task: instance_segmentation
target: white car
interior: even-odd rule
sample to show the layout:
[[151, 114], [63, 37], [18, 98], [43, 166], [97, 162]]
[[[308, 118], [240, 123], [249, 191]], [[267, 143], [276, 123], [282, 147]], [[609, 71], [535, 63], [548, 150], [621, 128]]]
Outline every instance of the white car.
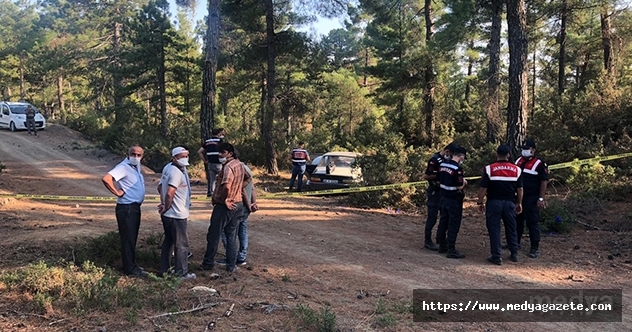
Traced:
[[329, 189], [346, 188], [352, 186], [363, 185], [362, 170], [356, 164], [357, 158], [362, 155], [352, 152], [328, 152], [322, 156], [314, 170], [310, 175], [310, 179], [307, 185], [312, 189]]
[[[0, 128], [8, 128], [12, 131], [21, 130], [27, 130], [25, 111], [30, 104], [26, 102], [0, 102]], [[46, 126], [46, 120], [36, 107], [30, 106], [36, 111], [35, 120], [35, 125], [38, 130], [43, 130]]]

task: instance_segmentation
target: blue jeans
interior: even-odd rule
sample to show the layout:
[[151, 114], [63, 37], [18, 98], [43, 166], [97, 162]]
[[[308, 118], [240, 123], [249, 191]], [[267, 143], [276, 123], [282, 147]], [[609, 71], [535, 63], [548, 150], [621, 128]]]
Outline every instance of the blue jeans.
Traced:
[[216, 179], [217, 175], [221, 172], [222, 166], [222, 164], [208, 163], [207, 172], [207, 177], [208, 181], [207, 188], [207, 196], [208, 196], [212, 195], [216, 186]]
[[303, 175], [305, 174], [306, 169], [306, 165], [293, 165], [292, 170], [292, 175], [289, 186], [289, 189], [292, 189], [294, 185], [295, 180], [298, 175], [298, 182], [297, 189], [299, 192], [302, 188], [303, 179]]
[[[239, 240], [239, 247], [236, 262], [244, 262], [246, 261], [248, 245], [248, 232], [247, 227], [248, 219], [250, 212], [245, 205], [243, 208], [243, 214], [240, 219], [237, 231], [237, 236]], [[221, 240], [223, 245], [226, 250], [227, 247], [227, 240], [226, 233], [222, 231], [221, 236]]]
[[236, 246], [238, 222], [241, 220], [241, 215], [243, 212], [243, 203], [238, 201], [237, 206], [234, 210], [229, 210], [225, 204], [217, 204], [214, 206], [210, 220], [210, 224], [207, 235], [207, 246], [203, 261], [203, 266], [210, 267], [214, 267], [215, 263], [215, 256], [217, 252], [222, 232], [226, 234], [227, 239], [226, 254], [226, 266], [227, 270], [231, 271], [235, 269], [237, 254], [237, 244]]
[[491, 255], [495, 258], [501, 258], [502, 251], [501, 248], [501, 219], [504, 225], [506, 240], [511, 253], [516, 255], [518, 248], [518, 244], [516, 232], [516, 221], [515, 206], [514, 201], [493, 199], [487, 201], [486, 208], [486, 224], [490, 239], [490, 245]]
[[175, 247], [174, 251], [175, 261], [174, 269], [176, 274], [180, 276], [185, 276], [188, 272], [188, 257], [189, 250], [187, 230], [187, 219], [179, 219], [167, 217], [163, 215], [161, 218], [163, 225], [165, 237], [161, 246], [160, 273], [165, 273], [169, 271], [172, 249]]

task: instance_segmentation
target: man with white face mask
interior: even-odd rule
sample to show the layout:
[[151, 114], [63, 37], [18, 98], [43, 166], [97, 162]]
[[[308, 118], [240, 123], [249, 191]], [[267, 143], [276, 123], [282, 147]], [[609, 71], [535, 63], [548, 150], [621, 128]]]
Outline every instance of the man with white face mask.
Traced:
[[116, 216], [121, 243], [121, 249], [124, 273], [129, 276], [136, 277], [146, 277], [147, 273], [136, 264], [135, 255], [135, 250], [139, 229], [141, 217], [141, 205], [144, 199], [145, 193], [144, 179], [141, 170], [141, 166], [140, 162], [143, 156], [143, 149], [137, 145], [129, 147], [127, 158], [117, 165], [103, 177], [102, 181], [107, 189], [118, 197], [116, 208]]
[[519, 246], [524, 231], [525, 221], [528, 228], [531, 245], [529, 256], [531, 258], [536, 258], [539, 256], [540, 228], [539, 224], [540, 220], [540, 209], [545, 208], [545, 203], [544, 199], [549, 177], [547, 164], [536, 156], [535, 158], [536, 145], [533, 140], [527, 139], [522, 146], [522, 156], [516, 160], [516, 165], [522, 168], [524, 192], [522, 204], [523, 208], [523, 212], [517, 215], [517, 238]]
[[189, 250], [187, 230], [187, 219], [189, 216], [189, 209], [191, 205], [191, 191], [190, 182], [186, 167], [189, 166], [189, 151], [182, 147], [177, 147], [172, 150], [172, 161], [163, 168], [160, 182], [158, 186], [158, 191], [160, 195], [161, 203], [158, 207], [158, 211], [161, 216], [165, 235], [161, 248], [160, 269], [160, 273], [164, 275], [169, 272], [172, 249], [175, 254], [174, 274], [178, 277], [185, 279], [196, 279], [195, 274], [188, 272], [188, 257]]

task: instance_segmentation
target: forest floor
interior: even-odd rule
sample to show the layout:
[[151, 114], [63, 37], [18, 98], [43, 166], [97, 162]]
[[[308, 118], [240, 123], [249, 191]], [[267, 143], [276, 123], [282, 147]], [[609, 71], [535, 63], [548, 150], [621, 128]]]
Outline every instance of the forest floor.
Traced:
[[[573, 331], [631, 331], [632, 248], [630, 203], [610, 203], [592, 208], [581, 220], [600, 229], [577, 225], [569, 235], [544, 237], [541, 244], [541, 258], [527, 258], [528, 244], [523, 246], [518, 263], [512, 263], [506, 256], [502, 266], [491, 265], [485, 260], [489, 253], [489, 243], [483, 215], [477, 213], [473, 191], [465, 201], [462, 226], [456, 247], [466, 255], [466, 259], [454, 260], [422, 248], [425, 215], [395, 213], [391, 210], [365, 210], [344, 206], [339, 197], [303, 197], [260, 200], [260, 211], [250, 215], [248, 264], [232, 275], [220, 270], [197, 273], [198, 279], [183, 282], [176, 294], [185, 303], [193, 286], [211, 286], [221, 292], [215, 307], [183, 314], [152, 319], [146, 318], [164, 313], [141, 308], [138, 320], [131, 322], [125, 319], [124, 308], [78, 315], [62, 311], [43, 313], [29, 310], [28, 298], [0, 286], [0, 331], [206, 331], [210, 321], [215, 320], [215, 331], [306, 331], [308, 311], [295, 309], [309, 306], [322, 321], [334, 314], [337, 329], [344, 331]], [[496, 322], [414, 323], [410, 309], [413, 291], [417, 288], [448, 289], [540, 289], [551, 288], [574, 289], [623, 289], [623, 323], [500, 323]], [[0, 160], [7, 167], [0, 176], [0, 193], [111, 196], [99, 179], [123, 158], [99, 149], [75, 132], [58, 125], [52, 125], [35, 137], [23, 132], [0, 131]], [[42, 259], [58, 259], [66, 249], [79, 239], [98, 236], [117, 230], [113, 202], [87, 202], [53, 201], [0, 198], [0, 272], [22, 267]], [[199, 266], [204, 253], [211, 209], [209, 202], [195, 200], [189, 220], [190, 266]], [[140, 240], [163, 232], [155, 202], [143, 204]], [[145, 168], [147, 194], [155, 194], [159, 175]], [[194, 180], [193, 195], [204, 195], [206, 185]], [[233, 315], [217, 320], [234, 303]], [[157, 272], [157, 266], [143, 266], [149, 272]], [[133, 279], [138, 283], [151, 283], [148, 279]], [[277, 310], [266, 313], [272, 304]], [[210, 278], [214, 271], [220, 278]]]

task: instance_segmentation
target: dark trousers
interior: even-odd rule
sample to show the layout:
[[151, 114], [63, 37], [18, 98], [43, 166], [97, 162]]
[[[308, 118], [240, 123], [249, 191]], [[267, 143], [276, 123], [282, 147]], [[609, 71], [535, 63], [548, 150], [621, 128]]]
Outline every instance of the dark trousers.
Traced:
[[[463, 199], [443, 197], [441, 199], [440, 219], [437, 234], [437, 241], [441, 246], [446, 244], [450, 247], [454, 247], [456, 242], [457, 237], [461, 224]], [[445, 237], [447, 232], [447, 238]]]
[[428, 213], [426, 222], [425, 227], [425, 240], [427, 241], [432, 239], [432, 230], [436, 223], [438, 218], [440, 207], [441, 198], [440, 191], [433, 186], [431, 186], [426, 190], [427, 198], [427, 203]]
[[524, 233], [525, 221], [529, 231], [530, 242], [532, 247], [538, 248], [540, 240], [540, 211], [537, 206], [539, 196], [532, 195], [523, 197], [522, 205], [523, 207], [523, 212], [517, 216], [517, 240], [519, 245], [523, 234]]
[[487, 201], [486, 208], [486, 224], [489, 234], [491, 255], [495, 258], [501, 258], [502, 253], [501, 236], [501, 219], [505, 228], [505, 234], [508, 247], [512, 254], [517, 253], [518, 248], [518, 244], [516, 232], [516, 224], [515, 203], [509, 200], [499, 200], [493, 199]]
[[221, 233], [224, 232], [227, 238], [226, 249], [226, 266], [227, 270], [232, 270], [236, 267], [237, 249], [237, 230], [243, 211], [243, 203], [239, 202], [234, 210], [229, 210], [225, 204], [218, 204], [214, 206], [210, 220], [210, 224], [207, 235], [207, 246], [203, 262], [204, 266], [212, 267], [215, 263], [215, 256], [217, 252], [220, 241]]
[[188, 256], [189, 250], [187, 230], [187, 219], [179, 219], [161, 216], [165, 236], [161, 248], [160, 269], [160, 273], [164, 273], [168, 272], [170, 265], [172, 249], [173, 248], [175, 262], [174, 267], [175, 275], [184, 276], [188, 273]]
[[306, 165], [293, 165], [292, 170], [291, 181], [290, 179], [289, 189], [292, 189], [294, 185], [295, 180], [298, 176], [298, 180], [297, 189], [299, 191], [301, 191], [302, 187], [303, 179], [306, 169]]
[[143, 270], [137, 266], [135, 258], [135, 248], [139, 231], [141, 216], [141, 203], [133, 203], [131, 204], [117, 204], [115, 210], [121, 244], [121, 248], [123, 268], [124, 273], [128, 275], [138, 273]]
[[37, 130], [34, 118], [32, 119], [27, 118], [26, 123], [29, 136], [31, 133], [32, 130], [34, 134], [37, 135]]
[[221, 172], [222, 166], [222, 164], [210, 163], [208, 163], [207, 166], [207, 196], [209, 196], [213, 194], [216, 184], [216, 179], [217, 175]]

